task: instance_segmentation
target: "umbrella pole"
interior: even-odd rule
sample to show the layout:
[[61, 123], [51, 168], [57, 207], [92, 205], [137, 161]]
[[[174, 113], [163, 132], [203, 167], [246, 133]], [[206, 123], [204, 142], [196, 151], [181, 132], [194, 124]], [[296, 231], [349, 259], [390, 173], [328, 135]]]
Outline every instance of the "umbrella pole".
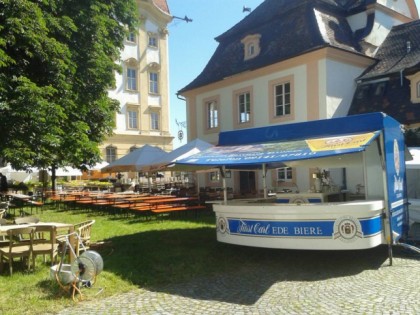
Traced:
[[150, 176], [149, 172], [147, 172], [147, 176], [148, 184], [149, 193], [153, 192], [152, 191], [151, 186]]
[[227, 203], [227, 192], [226, 181], [225, 174], [226, 170], [225, 166], [222, 166], [222, 176], [223, 188], [224, 202], [225, 206]]
[[267, 199], [268, 197], [267, 190], [266, 173], [267, 173], [266, 164], [264, 163], [262, 164], [263, 180], [263, 185], [264, 195], [264, 199]]
[[199, 175], [196, 171], [195, 174], [195, 178], [196, 186], [197, 196], [200, 196], [200, 190], [199, 179]]

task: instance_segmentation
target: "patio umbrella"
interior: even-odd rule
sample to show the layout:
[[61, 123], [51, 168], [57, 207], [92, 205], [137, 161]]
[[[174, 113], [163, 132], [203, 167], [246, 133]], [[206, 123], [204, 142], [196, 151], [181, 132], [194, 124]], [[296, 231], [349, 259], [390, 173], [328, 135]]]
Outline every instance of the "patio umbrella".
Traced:
[[[82, 176], [82, 171], [76, 168], [65, 166], [66, 167], [61, 167], [56, 169], [55, 175], [58, 177], [77, 176]], [[51, 171], [49, 171], [50, 176], [51, 175]]]
[[117, 160], [102, 168], [100, 171], [104, 173], [109, 172], [123, 172], [136, 171], [136, 172], [144, 170], [144, 167], [151, 165], [156, 160], [161, 158], [168, 153], [157, 147], [151, 146], [146, 144], [142, 147], [133, 151], [130, 153]]
[[38, 177], [38, 172], [40, 171], [36, 168], [31, 168], [27, 170], [15, 170], [9, 163], [5, 166], [0, 168], [0, 173], [1, 173], [6, 176], [8, 180], [23, 182], [34, 180]]
[[174, 171], [181, 170], [188, 171], [188, 166], [187, 168], [183, 166], [179, 167], [175, 164], [178, 160], [183, 159], [198, 153], [209, 148], [213, 146], [213, 145], [204, 141], [199, 139], [196, 139], [170, 152], [158, 159], [154, 161], [148, 166], [144, 167], [143, 171], [156, 171], [169, 170]]

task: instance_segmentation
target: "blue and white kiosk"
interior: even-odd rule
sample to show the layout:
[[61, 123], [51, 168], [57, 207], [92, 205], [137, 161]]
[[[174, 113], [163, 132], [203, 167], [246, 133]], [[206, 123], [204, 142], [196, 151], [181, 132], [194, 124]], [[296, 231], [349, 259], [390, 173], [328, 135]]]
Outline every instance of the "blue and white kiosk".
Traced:
[[363, 171], [365, 190], [364, 199], [338, 202], [320, 201], [303, 203], [299, 202], [279, 203], [276, 198], [272, 199], [267, 197], [267, 188], [264, 183], [264, 198], [257, 199], [225, 200], [219, 204], [214, 204], [213, 209], [216, 214], [217, 240], [226, 243], [258, 247], [311, 250], [348, 250], [372, 248], [387, 243], [392, 265], [392, 246], [408, 233], [408, 214], [407, 191], [405, 176], [405, 148], [402, 126], [397, 121], [383, 113], [371, 113], [361, 115], [224, 132], [220, 132], [218, 145], [180, 161], [176, 164], [194, 167], [219, 167], [223, 177], [224, 169], [250, 169], [261, 168], [264, 177], [267, 169], [283, 166], [297, 167], [302, 166], [308, 167], [331, 166], [343, 168], [357, 164]]

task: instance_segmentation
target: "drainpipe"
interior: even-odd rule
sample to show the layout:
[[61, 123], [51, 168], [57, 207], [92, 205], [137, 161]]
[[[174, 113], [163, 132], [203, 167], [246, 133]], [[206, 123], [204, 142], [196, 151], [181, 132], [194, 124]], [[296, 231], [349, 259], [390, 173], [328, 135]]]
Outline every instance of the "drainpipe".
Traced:
[[179, 93], [176, 93], [177, 98], [183, 101], [186, 101], [186, 98], [181, 97]]
[[406, 69], [401, 69], [400, 72], [400, 85], [403, 86], [403, 71]]

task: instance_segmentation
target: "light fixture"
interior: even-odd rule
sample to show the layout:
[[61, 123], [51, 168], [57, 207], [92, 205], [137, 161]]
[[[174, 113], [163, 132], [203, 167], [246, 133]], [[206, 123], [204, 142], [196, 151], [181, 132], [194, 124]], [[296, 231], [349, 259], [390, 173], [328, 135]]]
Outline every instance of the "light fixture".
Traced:
[[173, 16], [174, 19], [179, 19], [184, 21], [188, 23], [194, 21], [186, 16], [182, 18], [181, 17]]

